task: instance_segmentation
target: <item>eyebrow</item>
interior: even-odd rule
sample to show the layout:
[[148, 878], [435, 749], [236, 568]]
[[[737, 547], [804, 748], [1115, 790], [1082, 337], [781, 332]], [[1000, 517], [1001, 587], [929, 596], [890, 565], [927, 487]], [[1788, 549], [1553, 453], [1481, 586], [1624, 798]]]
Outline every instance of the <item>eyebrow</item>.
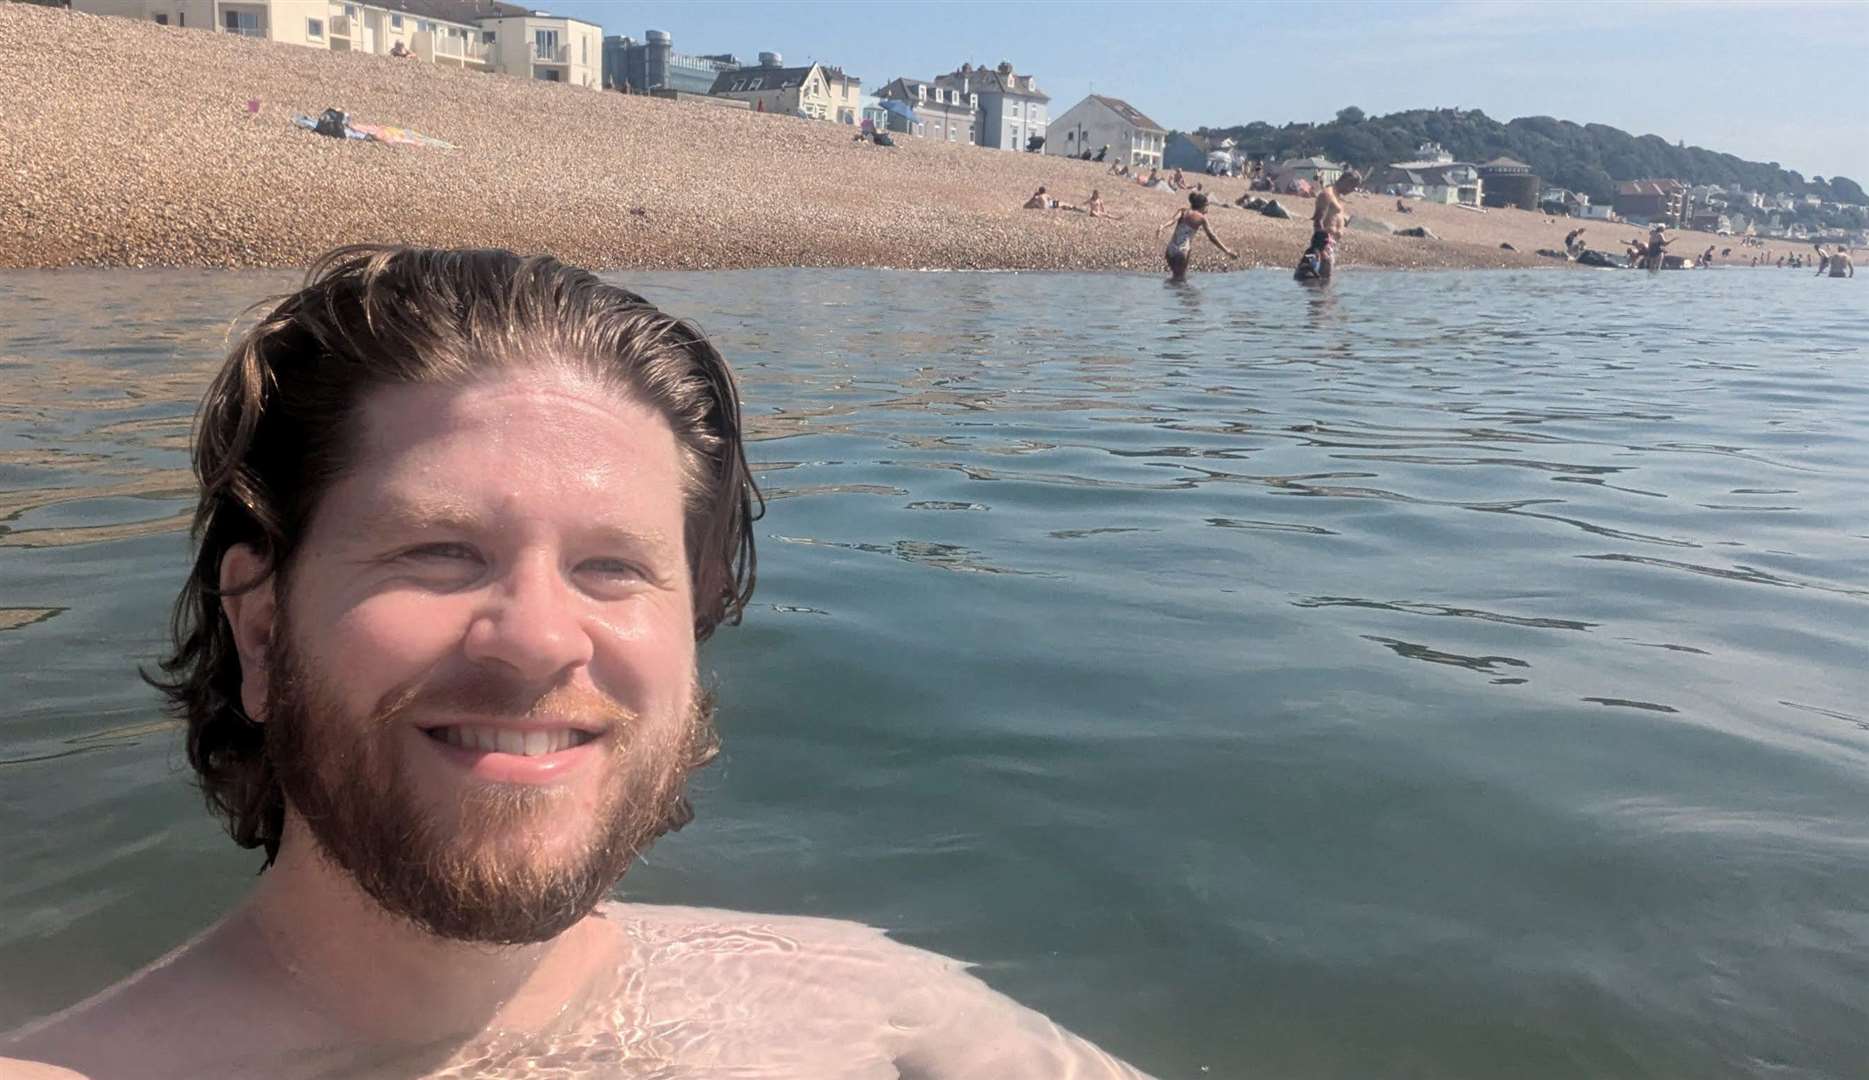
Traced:
[[[478, 532], [489, 527], [485, 516], [462, 503], [449, 500], [409, 499], [393, 496], [386, 499], [365, 516], [358, 529], [360, 536], [378, 537], [399, 532]], [[611, 521], [595, 519], [580, 523], [580, 531], [588, 536], [603, 542], [628, 546], [653, 548], [667, 546], [671, 540], [660, 530], [646, 530]]]

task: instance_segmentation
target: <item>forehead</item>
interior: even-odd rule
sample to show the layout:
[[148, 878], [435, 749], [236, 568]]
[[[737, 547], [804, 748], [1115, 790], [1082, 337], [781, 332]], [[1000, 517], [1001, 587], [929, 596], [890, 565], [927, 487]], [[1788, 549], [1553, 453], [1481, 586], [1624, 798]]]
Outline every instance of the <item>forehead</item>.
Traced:
[[[633, 517], [679, 518], [682, 499], [681, 453], [671, 427], [660, 412], [629, 395], [570, 372], [531, 368], [466, 385], [397, 385], [370, 390], [359, 406], [343, 473], [325, 500], [365, 514], [386, 504], [454, 504], [483, 513], [493, 511], [574, 521], [582, 517], [613, 516], [621, 509]], [[667, 521], [643, 521], [644, 526], [663, 528]]]

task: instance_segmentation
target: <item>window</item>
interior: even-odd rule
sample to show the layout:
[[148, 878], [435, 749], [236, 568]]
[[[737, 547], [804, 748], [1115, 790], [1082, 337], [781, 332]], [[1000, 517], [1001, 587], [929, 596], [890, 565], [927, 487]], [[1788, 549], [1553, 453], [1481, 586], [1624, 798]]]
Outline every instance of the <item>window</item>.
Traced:
[[347, 17], [354, 18], [357, 16], [357, 6], [354, 4], [346, 3], [343, 7], [344, 13]]
[[956, 140], [957, 132], [955, 128], [950, 125], [947, 132], [948, 141], [952, 142]]
[[588, 56], [588, 47], [589, 39], [587, 35], [580, 38], [581, 44], [581, 63], [588, 66], [589, 61]]
[[163, 13], [156, 13], [153, 17], [154, 22], [159, 25], [168, 25], [168, 16]]
[[918, 100], [925, 103], [927, 100], [927, 87], [921, 84], [917, 84], [917, 90]]
[[251, 36], [262, 36], [259, 23], [259, 12], [252, 11], [223, 9], [223, 25], [226, 31]]
[[417, 19], [417, 31], [425, 33], [430, 31], [430, 23], [424, 19]]
[[312, 18], [307, 18], [307, 35], [309, 38], [322, 40], [324, 36], [324, 25], [323, 20]]
[[495, 31], [489, 31], [491, 30], [483, 32], [483, 39], [485, 43], [490, 44], [495, 43]]
[[391, 30], [402, 30], [404, 21], [403, 16], [399, 14], [392, 14], [390, 21]]

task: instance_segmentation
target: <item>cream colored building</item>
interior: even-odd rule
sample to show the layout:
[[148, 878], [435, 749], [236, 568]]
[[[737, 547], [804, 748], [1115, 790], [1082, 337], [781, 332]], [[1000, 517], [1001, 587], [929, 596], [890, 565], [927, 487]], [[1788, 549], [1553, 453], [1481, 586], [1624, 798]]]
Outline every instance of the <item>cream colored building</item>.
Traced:
[[70, 0], [73, 11], [139, 19], [182, 28], [205, 29], [314, 48], [391, 55], [399, 46], [420, 61], [594, 87], [601, 85], [601, 27], [581, 20], [553, 17], [498, 0], [381, 0], [355, 3], [338, 0]]
[[484, 16], [478, 22], [490, 39], [495, 70], [596, 89], [602, 86], [602, 26], [580, 20], [522, 11], [516, 14]]
[[721, 72], [709, 93], [713, 96], [745, 101], [760, 111], [856, 124], [861, 114], [860, 80], [837, 69], [814, 63], [804, 67], [785, 68], [778, 53], [761, 52], [758, 65]]
[[848, 74], [838, 67], [825, 66], [820, 69], [825, 78], [829, 102], [826, 119], [849, 125], [857, 125], [861, 119], [862, 105], [861, 79]]

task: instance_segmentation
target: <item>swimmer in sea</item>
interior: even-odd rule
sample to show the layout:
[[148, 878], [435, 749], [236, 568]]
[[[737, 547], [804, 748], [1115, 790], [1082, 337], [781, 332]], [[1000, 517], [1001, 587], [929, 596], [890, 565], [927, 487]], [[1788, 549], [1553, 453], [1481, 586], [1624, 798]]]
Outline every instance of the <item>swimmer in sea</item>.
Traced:
[[[961, 964], [849, 921], [619, 901], [612, 891], [654, 840], [694, 819], [686, 780], [718, 755], [713, 691], [699, 680], [698, 649], [716, 630], [736, 624], [754, 589], [755, 524], [764, 505], [746, 458], [735, 374], [707, 334], [624, 289], [548, 256], [368, 245], [335, 250], [231, 346], [193, 426], [197, 490], [191, 558], [160, 667], [148, 673], [180, 723], [194, 782], [260, 873], [236, 908], [135, 976], [0, 1041], [0, 1077], [81, 1078], [745, 1077], [1062, 1077], [1137, 1080], [1137, 1071], [991, 988]], [[111, 965], [74, 956], [75, 986]]]
[[1208, 204], [1208, 197], [1199, 191], [1188, 194], [1189, 207], [1179, 210], [1173, 218], [1158, 227], [1157, 234], [1173, 225], [1174, 231], [1163, 255], [1171, 274], [1170, 281], [1185, 282], [1194, 239], [1197, 233], [1204, 233], [1208, 239], [1231, 259], [1237, 259], [1237, 253], [1225, 245], [1212, 230], [1204, 212]]
[[1829, 257], [1829, 276], [1833, 278], [1854, 277], [1853, 259], [1845, 246], [1839, 243]]

